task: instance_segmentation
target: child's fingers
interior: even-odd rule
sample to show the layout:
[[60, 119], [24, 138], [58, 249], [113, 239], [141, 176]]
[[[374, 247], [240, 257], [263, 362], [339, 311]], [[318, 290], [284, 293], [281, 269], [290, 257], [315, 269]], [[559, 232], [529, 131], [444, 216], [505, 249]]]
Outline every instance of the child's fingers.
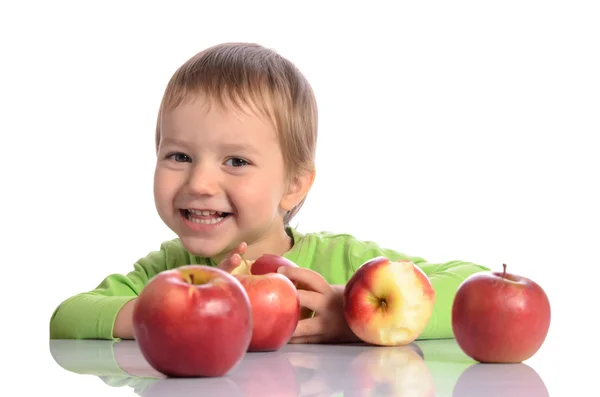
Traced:
[[292, 281], [304, 287], [297, 289], [302, 289], [311, 290], [321, 294], [326, 294], [330, 293], [332, 288], [320, 274], [312, 270], [300, 267], [280, 266], [276, 272], [288, 277]]
[[317, 292], [299, 289], [297, 291], [300, 303], [301, 306], [311, 310], [318, 313], [323, 312], [326, 307], [327, 303], [323, 295]]
[[298, 340], [300, 338], [312, 336], [319, 336], [322, 338], [325, 334], [327, 330], [325, 324], [325, 320], [321, 317], [315, 317], [308, 319], [300, 320], [293, 334], [292, 339]]
[[238, 254], [233, 254], [228, 258], [221, 262], [218, 266], [221, 269], [229, 273], [241, 264], [241, 256]]
[[224, 259], [218, 265], [219, 268], [228, 272], [229, 272], [239, 265], [241, 262], [241, 256], [233, 251]]
[[230, 255], [237, 254], [241, 255], [245, 254], [247, 248], [247, 244], [245, 242], [241, 242], [239, 245], [234, 248], [230, 254]]
[[242, 259], [241, 256], [245, 253], [247, 246], [246, 242], [242, 242], [232, 250], [230, 252], [227, 256], [222, 262], [218, 264], [218, 268], [230, 272], [241, 264]]
[[290, 339], [288, 343], [291, 344], [324, 344], [328, 341], [325, 335], [319, 334], [320, 335], [295, 336], [294, 336]]
[[311, 309], [303, 306], [301, 308], [301, 312], [300, 319], [305, 319], [313, 317], [315, 313], [316, 312]]

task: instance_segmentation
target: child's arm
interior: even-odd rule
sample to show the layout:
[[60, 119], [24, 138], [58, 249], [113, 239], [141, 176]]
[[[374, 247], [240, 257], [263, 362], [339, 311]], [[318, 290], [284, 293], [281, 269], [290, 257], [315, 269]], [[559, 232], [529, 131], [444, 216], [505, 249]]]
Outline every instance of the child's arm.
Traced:
[[459, 285], [470, 275], [476, 273], [489, 270], [489, 268], [469, 262], [457, 261], [452, 261], [440, 264], [433, 264], [424, 262], [416, 263], [428, 276], [436, 293], [436, 301], [431, 318], [426, 327], [419, 337], [418, 340], [430, 339], [453, 338], [452, 324], [451, 320], [452, 304]]
[[132, 309], [133, 302], [149, 279], [167, 267], [166, 249], [163, 244], [160, 251], [153, 252], [138, 261], [134, 266], [134, 270], [125, 275], [113, 274], [106, 277], [95, 289], [72, 296], [60, 303], [51, 316], [50, 325], [50, 339], [113, 339], [126, 338], [131, 335], [131, 318], [121, 316], [117, 324], [118, 315], [122, 308], [124, 313]]
[[[148, 281], [157, 274], [166, 270], [189, 264], [196, 264], [213, 265], [209, 260], [199, 264], [200, 258], [192, 256], [184, 249], [179, 240], [175, 239], [162, 244], [160, 249], [139, 260], [134, 266], [134, 270], [125, 275], [113, 274], [107, 277], [94, 290], [77, 294], [65, 300], [57, 307], [52, 315], [50, 323], [50, 339], [134, 339], [132, 320], [135, 300]], [[239, 265], [247, 247], [246, 243], [241, 243], [217, 266], [228, 272]]]
[[138, 298], [134, 298], [123, 305], [117, 314], [115, 320], [113, 330], [113, 334], [114, 338], [125, 339], [135, 339], [133, 328], [133, 312], [135, 303]]

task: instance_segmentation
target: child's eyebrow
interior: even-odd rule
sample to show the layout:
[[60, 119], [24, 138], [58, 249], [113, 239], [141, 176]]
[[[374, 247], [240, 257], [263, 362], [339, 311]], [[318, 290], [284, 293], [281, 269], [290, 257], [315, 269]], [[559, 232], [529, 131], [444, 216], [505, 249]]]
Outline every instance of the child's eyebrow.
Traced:
[[224, 143], [220, 146], [226, 151], [235, 152], [246, 152], [256, 154], [260, 153], [259, 152], [259, 151], [256, 147], [249, 143], [245, 143], [233, 142], [231, 143]]
[[161, 145], [165, 146], [169, 145], [178, 146], [185, 146], [188, 144], [184, 141], [179, 139], [167, 137], [163, 138], [165, 139], [162, 139]]

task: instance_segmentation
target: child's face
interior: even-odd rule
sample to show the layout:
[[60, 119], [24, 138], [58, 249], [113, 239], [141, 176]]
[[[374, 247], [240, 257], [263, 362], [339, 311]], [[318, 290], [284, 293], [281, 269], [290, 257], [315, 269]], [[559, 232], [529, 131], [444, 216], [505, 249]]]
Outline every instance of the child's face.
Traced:
[[284, 164], [275, 129], [268, 121], [248, 110], [245, 114], [233, 109], [223, 109], [213, 102], [206, 108], [207, 98], [199, 95], [192, 101], [185, 102], [172, 111], [163, 115], [161, 126], [161, 138], [156, 165], [154, 191], [157, 210], [161, 218], [180, 238], [185, 248], [194, 255], [212, 258], [218, 262], [241, 241], [248, 243], [247, 259], [264, 251], [280, 251], [289, 249], [289, 240], [283, 228], [283, 214], [294, 205], [286, 195]]

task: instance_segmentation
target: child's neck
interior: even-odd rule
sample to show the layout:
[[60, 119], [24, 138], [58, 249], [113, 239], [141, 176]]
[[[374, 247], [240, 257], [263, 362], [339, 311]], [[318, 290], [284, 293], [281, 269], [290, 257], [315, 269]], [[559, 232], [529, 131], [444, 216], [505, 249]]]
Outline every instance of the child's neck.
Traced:
[[255, 260], [263, 254], [268, 253], [279, 255], [283, 255], [293, 247], [294, 243], [293, 239], [287, 232], [284, 227], [281, 232], [264, 239], [260, 239], [248, 245], [244, 258], [251, 260]]
[[[283, 256], [287, 252], [294, 246], [293, 237], [287, 234], [286, 228], [282, 228], [281, 232], [273, 233], [266, 237], [258, 239], [248, 244], [246, 252], [243, 256], [245, 260], [254, 260], [266, 253], [269, 253]], [[215, 257], [210, 258], [210, 260], [217, 264], [226, 258], [229, 252], [225, 252]]]

